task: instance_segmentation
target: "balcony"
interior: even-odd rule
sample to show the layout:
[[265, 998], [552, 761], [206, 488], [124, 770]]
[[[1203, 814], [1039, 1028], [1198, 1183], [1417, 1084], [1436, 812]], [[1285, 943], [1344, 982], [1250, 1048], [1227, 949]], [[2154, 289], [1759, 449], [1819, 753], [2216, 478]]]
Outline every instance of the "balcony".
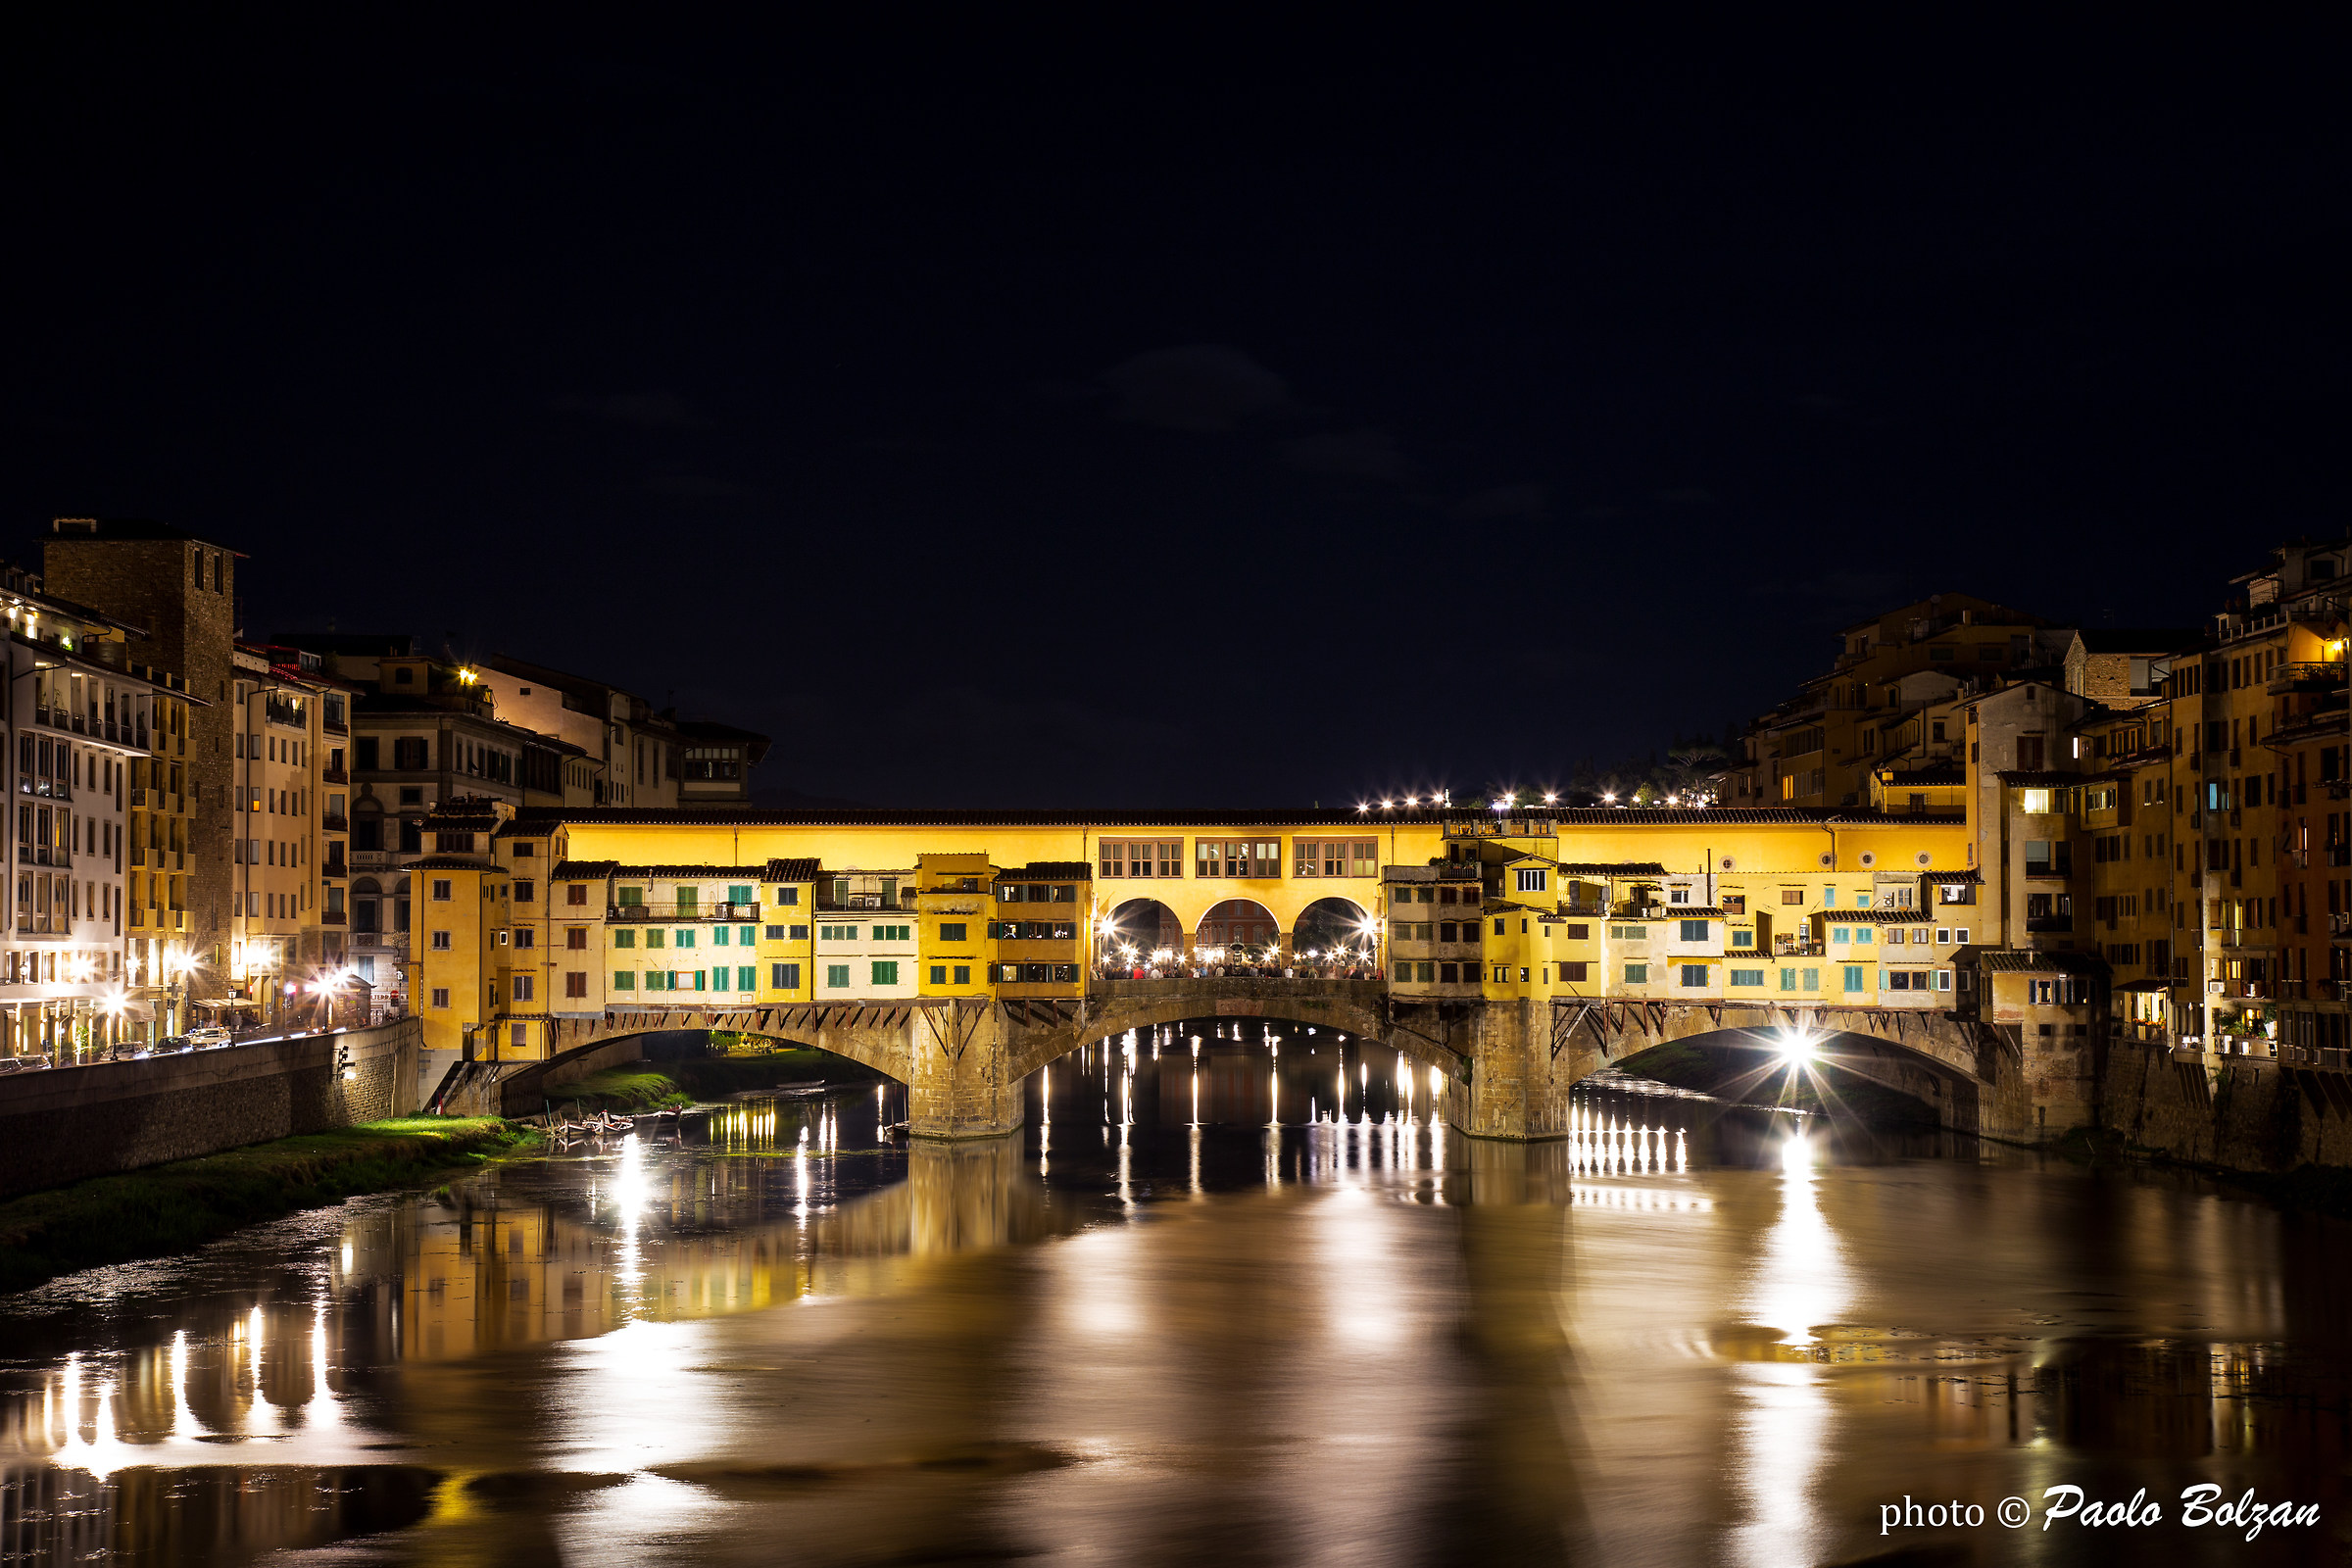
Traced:
[[322, 813], [320, 820], [321, 831], [332, 833], [348, 833], [348, 819], [343, 813]]
[[1772, 952], [1773, 957], [1821, 957], [1826, 956], [1826, 944], [1783, 938], [1776, 938]]
[[342, 927], [347, 923], [346, 916], [342, 910], [329, 910], [321, 911], [320, 920], [323, 925]]
[[608, 905], [608, 919], [612, 922], [633, 923], [645, 922], [665, 923], [700, 921], [750, 921], [759, 919], [760, 906], [757, 904], [720, 904], [680, 905]]
[[321, 769], [321, 781], [328, 784], [347, 785], [350, 779], [347, 768], [336, 766], [329, 766]]
[[2071, 934], [2074, 928], [2074, 918], [2070, 915], [2029, 915], [2025, 922], [2027, 932], [2037, 934]]
[[2347, 662], [2340, 661], [2293, 662], [2278, 667], [2267, 684], [2267, 692], [2273, 695], [2301, 691], [2318, 691], [2343, 688], [2346, 684]]
[[345, 862], [340, 857], [329, 856], [320, 866], [320, 877], [332, 879], [347, 879], [350, 874]]

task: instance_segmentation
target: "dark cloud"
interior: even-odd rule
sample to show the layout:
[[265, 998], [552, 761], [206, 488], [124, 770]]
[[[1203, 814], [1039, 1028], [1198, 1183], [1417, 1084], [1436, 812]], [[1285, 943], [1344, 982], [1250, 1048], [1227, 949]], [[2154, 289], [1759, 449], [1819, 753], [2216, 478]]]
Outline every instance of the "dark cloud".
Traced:
[[1286, 382], [1239, 349], [1221, 345], [1196, 345], [1151, 351], [1138, 355], [1102, 373], [1102, 379], [1119, 398], [1115, 417], [1160, 428], [1200, 432], [1231, 431], [1247, 420], [1287, 411], [1294, 406]]
[[642, 392], [592, 397], [569, 396], [556, 399], [553, 406], [560, 411], [583, 413], [617, 422], [647, 427], [678, 427], [695, 422], [687, 404], [674, 392], [657, 389]]
[[1294, 438], [1280, 443], [1284, 458], [1293, 466], [1306, 472], [1383, 480], [1401, 480], [1412, 470], [1385, 433], [1368, 427]]
[[1446, 507], [1444, 512], [1449, 521], [1463, 522], [1507, 518], [1540, 519], [1547, 515], [1547, 488], [1540, 483], [1522, 483], [1491, 488], [1466, 497]]

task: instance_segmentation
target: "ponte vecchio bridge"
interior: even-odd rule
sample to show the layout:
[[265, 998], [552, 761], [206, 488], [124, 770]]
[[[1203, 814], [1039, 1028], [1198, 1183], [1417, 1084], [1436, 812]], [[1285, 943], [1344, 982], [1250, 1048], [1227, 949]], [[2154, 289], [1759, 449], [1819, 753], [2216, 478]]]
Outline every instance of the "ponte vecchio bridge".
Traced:
[[[1988, 877], [1963, 818], [1822, 810], [1592, 810], [1105, 814], [921, 812], [773, 816], [735, 812], [543, 811], [488, 820], [470, 849], [448, 849], [410, 867], [419, 948], [416, 985], [430, 1044], [496, 1064], [512, 1110], [564, 1076], [627, 1057], [632, 1040], [675, 1030], [736, 1031], [831, 1051], [906, 1083], [915, 1134], [988, 1137], [1019, 1126], [1024, 1077], [1091, 1042], [1194, 1018], [1252, 1018], [1375, 1040], [1445, 1075], [1448, 1120], [1470, 1136], [1538, 1140], [1567, 1131], [1570, 1088], [1597, 1067], [1665, 1042], [1794, 1030], [1821, 1035], [1850, 1068], [1920, 1098], [1952, 1127], [2013, 1137], [2072, 1123], [2062, 1108], [2088, 1098], [2090, 992], [2075, 969], [2006, 945], [1998, 867]], [[1994, 997], [1995, 974], [2047, 969], [2045, 1023]]]

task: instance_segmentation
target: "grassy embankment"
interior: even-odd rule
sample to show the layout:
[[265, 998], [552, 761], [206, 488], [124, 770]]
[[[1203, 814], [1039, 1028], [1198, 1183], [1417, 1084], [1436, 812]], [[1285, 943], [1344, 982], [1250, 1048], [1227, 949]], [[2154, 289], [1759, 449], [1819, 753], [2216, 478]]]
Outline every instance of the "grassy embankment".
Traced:
[[551, 1105], [590, 1112], [602, 1109], [640, 1110], [719, 1101], [741, 1093], [810, 1083], [844, 1084], [873, 1081], [881, 1076], [848, 1059], [809, 1048], [795, 1047], [755, 1054], [732, 1054], [614, 1067], [550, 1091]]
[[539, 1143], [539, 1134], [491, 1118], [417, 1118], [387, 1121], [273, 1141], [197, 1158], [91, 1180], [0, 1202], [0, 1293], [22, 1291], [61, 1274], [92, 1266], [187, 1250], [241, 1227], [359, 1194], [420, 1184]]

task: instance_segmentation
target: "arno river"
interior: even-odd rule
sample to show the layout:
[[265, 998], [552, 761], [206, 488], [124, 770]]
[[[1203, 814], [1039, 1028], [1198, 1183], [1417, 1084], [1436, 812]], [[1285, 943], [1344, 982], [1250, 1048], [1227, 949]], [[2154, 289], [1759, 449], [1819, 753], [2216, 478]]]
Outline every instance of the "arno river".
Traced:
[[[0, 1561], [885, 1564], [1005, 1559], [1114, 1563], [1678, 1563], [2337, 1561], [2343, 1533], [2352, 1230], [2218, 1195], [2185, 1178], [2117, 1176], [1946, 1140], [1843, 1146], [1704, 1101], [1601, 1090], [1585, 1101], [1586, 1137], [1526, 1149], [1468, 1143], [1431, 1124], [1431, 1084], [1384, 1050], [1287, 1030], [1278, 1046], [1201, 1025], [1091, 1050], [1032, 1081], [1026, 1134], [996, 1146], [887, 1148], [876, 1137], [896, 1091], [858, 1088], [738, 1102], [671, 1141], [648, 1132], [493, 1170], [439, 1194], [363, 1200], [245, 1233], [188, 1258], [81, 1275], [0, 1304]], [[2180, 1493], [2200, 1483], [2318, 1506], [2320, 1524], [2264, 1530], [2180, 1525]], [[2044, 1490], [2065, 1484], [2093, 1500], [2160, 1499], [2162, 1525], [2041, 1528]], [[1904, 1497], [1984, 1509], [1982, 1526], [1882, 1528]], [[2034, 1499], [2024, 1530], [1992, 1517], [2009, 1496]]]

